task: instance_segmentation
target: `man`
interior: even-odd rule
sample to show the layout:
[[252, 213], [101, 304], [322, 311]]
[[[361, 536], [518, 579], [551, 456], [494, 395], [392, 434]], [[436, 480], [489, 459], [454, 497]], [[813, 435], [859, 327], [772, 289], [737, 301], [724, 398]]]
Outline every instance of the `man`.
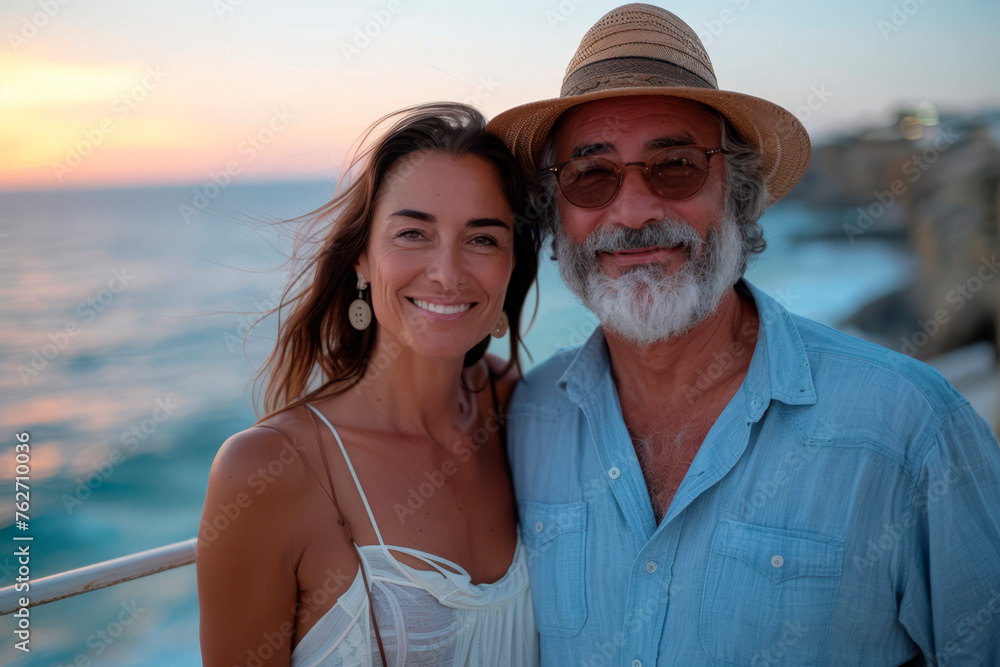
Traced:
[[802, 177], [811, 149], [804, 129], [791, 114], [761, 99], [719, 90], [708, 57], [694, 31], [671, 13], [649, 5], [626, 5], [607, 14], [586, 34], [566, 73], [560, 98], [525, 105], [500, 114], [489, 126], [532, 168], [543, 169], [554, 198], [549, 217], [561, 276], [602, 324], [580, 348], [547, 360], [520, 383], [510, 409], [509, 446], [524, 542], [529, 548], [532, 595], [545, 665], [1000, 665], [1000, 448], [988, 426], [940, 375], [924, 364], [793, 315], [742, 278], [748, 260], [764, 246], [757, 218]]

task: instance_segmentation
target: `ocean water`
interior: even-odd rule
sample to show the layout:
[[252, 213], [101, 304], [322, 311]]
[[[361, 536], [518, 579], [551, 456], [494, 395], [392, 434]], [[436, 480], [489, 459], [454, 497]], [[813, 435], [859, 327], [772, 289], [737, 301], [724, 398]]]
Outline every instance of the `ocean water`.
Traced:
[[[231, 185], [204, 205], [195, 188], [176, 186], [112, 190], [0, 193], [0, 359], [2, 363], [0, 481], [7, 490], [0, 508], [0, 587], [13, 584], [17, 575], [14, 535], [32, 535], [30, 568], [32, 579], [196, 536], [211, 461], [223, 440], [254, 422], [249, 380], [274, 343], [274, 325], [267, 321], [245, 336], [260, 311], [274, 306], [286, 279], [281, 264], [290, 246], [289, 228], [270, 223], [308, 212], [328, 200], [332, 186], [314, 181]], [[31, 609], [31, 654], [13, 648], [13, 617], [0, 617], [0, 665], [200, 665], [195, 568], [190, 566]], [[748, 272], [748, 278], [793, 310], [834, 326], [860, 305], [910, 282], [917, 266], [907, 249], [885, 241], [821, 238], [816, 234], [837, 224], [837, 213], [819, 214], [795, 202], [781, 202], [762, 220], [770, 247]], [[597, 323], [563, 286], [553, 263], [542, 258], [537, 317], [525, 340], [534, 365], [560, 348], [583, 342]], [[13, 489], [15, 433], [30, 433], [31, 456], [29, 530], [15, 530]]]

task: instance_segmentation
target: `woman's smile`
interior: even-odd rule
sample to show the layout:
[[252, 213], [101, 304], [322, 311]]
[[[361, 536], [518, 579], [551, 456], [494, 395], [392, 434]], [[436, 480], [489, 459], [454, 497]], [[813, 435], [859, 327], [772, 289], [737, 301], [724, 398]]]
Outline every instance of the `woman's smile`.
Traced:
[[[410, 302], [414, 304], [420, 309], [436, 315], [455, 316], [459, 316], [464, 313], [477, 304], [474, 302], [466, 302], [449, 304], [433, 302], [416, 298], [406, 297]], [[449, 317], [445, 319], [457, 319], [457, 317]]]

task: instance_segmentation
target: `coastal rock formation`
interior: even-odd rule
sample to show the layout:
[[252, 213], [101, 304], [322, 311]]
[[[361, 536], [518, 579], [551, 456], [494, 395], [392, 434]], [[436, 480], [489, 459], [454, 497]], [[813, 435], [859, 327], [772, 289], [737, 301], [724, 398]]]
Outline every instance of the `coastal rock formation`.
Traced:
[[825, 229], [824, 236], [841, 238], [852, 244], [866, 238], [884, 237], [909, 246], [919, 258], [921, 270], [910, 287], [865, 305], [842, 325], [858, 329], [881, 344], [924, 360], [986, 338], [997, 345], [997, 313], [1000, 294], [1000, 250], [998, 246], [1000, 185], [1000, 111], [948, 118], [913, 131], [912, 122], [904, 137], [906, 117], [894, 128], [865, 131], [815, 148], [809, 172], [792, 194], [817, 208], [849, 209], [839, 230]]

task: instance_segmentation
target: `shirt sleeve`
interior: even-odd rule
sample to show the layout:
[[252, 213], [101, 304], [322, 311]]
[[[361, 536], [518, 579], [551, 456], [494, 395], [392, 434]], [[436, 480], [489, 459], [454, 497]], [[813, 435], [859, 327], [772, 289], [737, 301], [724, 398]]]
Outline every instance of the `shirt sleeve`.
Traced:
[[908, 564], [901, 593], [899, 619], [931, 665], [1000, 665], [1000, 447], [989, 425], [966, 402], [942, 420], [914, 477], [908, 521], [911, 525]]

